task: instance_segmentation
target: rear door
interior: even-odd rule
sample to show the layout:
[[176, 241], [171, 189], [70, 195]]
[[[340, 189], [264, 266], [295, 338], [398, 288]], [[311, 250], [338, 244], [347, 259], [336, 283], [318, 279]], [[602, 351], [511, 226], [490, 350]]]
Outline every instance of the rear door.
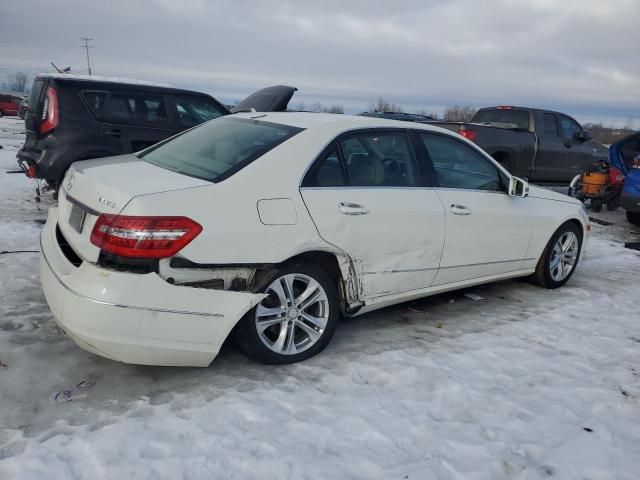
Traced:
[[533, 177], [538, 181], [553, 181], [558, 179], [562, 179], [566, 176], [564, 164], [565, 142], [560, 132], [559, 125], [555, 114], [550, 112], [542, 112], [536, 116], [536, 131], [538, 139], [538, 144], [534, 167], [534, 173]]
[[526, 255], [533, 228], [527, 198], [512, 197], [507, 194], [506, 177], [491, 161], [474, 148], [452, 136], [433, 133], [424, 133], [420, 135], [436, 174], [438, 185], [436, 190], [443, 204], [446, 218], [446, 239], [440, 264], [440, 269], [433, 283], [439, 285], [480, 278], [519, 270]]
[[425, 177], [418, 166], [410, 137], [406, 132], [375, 129], [345, 135], [331, 145], [312, 167], [303, 181], [301, 193], [320, 235], [328, 242], [341, 248], [353, 259], [361, 281], [362, 292], [365, 298], [377, 297], [424, 288], [431, 284], [437, 272], [445, 234], [443, 207], [435, 191], [429, 188]]
[[104, 105], [99, 111], [100, 123], [99, 127], [101, 135], [112, 138], [113, 146], [119, 146], [120, 152], [125, 153], [137, 152], [150, 146], [178, 132], [178, 128], [169, 116], [166, 99], [164, 95], [156, 93], [137, 93], [117, 91], [111, 91], [106, 98]]

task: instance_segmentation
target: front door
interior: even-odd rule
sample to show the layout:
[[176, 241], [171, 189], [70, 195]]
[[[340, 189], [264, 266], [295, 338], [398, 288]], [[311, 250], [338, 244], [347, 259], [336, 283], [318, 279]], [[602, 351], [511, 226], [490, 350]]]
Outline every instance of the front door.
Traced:
[[361, 280], [362, 295], [367, 299], [429, 287], [437, 273], [445, 235], [443, 206], [435, 190], [426, 188], [408, 135], [402, 131], [368, 130], [345, 136], [334, 143], [314, 165], [304, 179], [301, 190], [302, 196], [321, 237], [346, 252], [353, 261]]
[[566, 177], [564, 164], [565, 146], [565, 142], [561, 135], [555, 113], [546, 112], [542, 114], [542, 128], [536, 127], [539, 143], [535, 161], [533, 178], [537, 181], [542, 182], [548, 182], [557, 181]]
[[565, 148], [563, 162], [564, 169], [562, 178], [559, 179], [570, 181], [574, 176], [583, 172], [597, 160], [596, 153], [591, 142], [578, 140], [574, 138], [574, 134], [582, 131], [582, 127], [574, 120], [567, 116], [558, 114], [560, 129], [564, 142]]
[[425, 133], [420, 135], [436, 174], [438, 185], [436, 190], [443, 204], [446, 218], [446, 238], [439, 269], [432, 285], [440, 285], [485, 277], [519, 270], [525, 257], [533, 229], [533, 223], [525, 213], [527, 198], [511, 197], [506, 192], [507, 176], [501, 172], [491, 160], [469, 145], [451, 137], [433, 133]]

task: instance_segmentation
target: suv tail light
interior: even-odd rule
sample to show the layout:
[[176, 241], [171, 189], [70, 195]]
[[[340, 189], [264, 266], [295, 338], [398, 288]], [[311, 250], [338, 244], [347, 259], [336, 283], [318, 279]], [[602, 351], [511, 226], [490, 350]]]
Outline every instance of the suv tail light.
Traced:
[[119, 256], [133, 258], [166, 258], [174, 255], [194, 239], [202, 230], [202, 226], [194, 221], [186, 217], [142, 216], [123, 216], [108, 214], [102, 214], [98, 217], [91, 234], [91, 242], [104, 251]]
[[43, 107], [40, 128], [40, 133], [47, 133], [55, 129], [58, 125], [59, 117], [58, 98], [56, 90], [52, 87], [48, 87], [46, 91]]
[[459, 129], [458, 133], [464, 137], [471, 141], [475, 141], [477, 136], [476, 132], [473, 130], [468, 128], [463, 125]]

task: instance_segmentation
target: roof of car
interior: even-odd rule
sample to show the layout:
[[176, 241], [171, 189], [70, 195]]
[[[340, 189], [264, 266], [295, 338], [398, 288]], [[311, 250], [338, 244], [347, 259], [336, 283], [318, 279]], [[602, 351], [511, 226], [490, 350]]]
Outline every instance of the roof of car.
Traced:
[[243, 118], [253, 118], [257, 120], [266, 121], [302, 128], [309, 128], [321, 125], [334, 124], [338, 124], [345, 129], [356, 128], [366, 128], [383, 127], [407, 129], [418, 129], [450, 133], [450, 131], [442, 128], [426, 124], [366, 116], [342, 114], [319, 113], [305, 112], [256, 112], [254, 113], [245, 112], [234, 114], [234, 117]]
[[171, 85], [166, 83], [153, 82], [141, 80], [125, 78], [94, 75], [82, 75], [58, 73], [43, 73], [36, 76], [40, 78], [51, 78], [65, 80], [90, 81], [97, 82], [120, 83], [120, 84], [137, 85], [170, 88], [176, 88]]

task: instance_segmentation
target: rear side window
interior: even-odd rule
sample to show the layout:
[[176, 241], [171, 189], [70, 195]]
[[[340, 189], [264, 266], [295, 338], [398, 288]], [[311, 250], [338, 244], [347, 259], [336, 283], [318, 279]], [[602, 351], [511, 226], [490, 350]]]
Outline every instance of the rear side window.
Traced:
[[174, 97], [177, 111], [178, 121], [182, 127], [189, 128], [194, 126], [219, 117], [223, 115], [223, 111], [212, 101], [205, 97], [183, 97]]
[[475, 123], [491, 123], [514, 124], [519, 128], [523, 130], [528, 130], [530, 125], [530, 111], [513, 109], [488, 109], [478, 111], [470, 122]]
[[310, 187], [327, 187], [346, 186], [347, 182], [344, 173], [340, 159], [338, 149], [334, 146], [313, 168], [305, 179], [304, 185]]
[[558, 136], [558, 131], [556, 119], [555, 115], [550, 113], [544, 113], [543, 120], [544, 125], [543, 126], [544, 130], [543, 130], [546, 135]]
[[245, 119], [222, 117], [180, 135], [141, 155], [145, 161], [178, 173], [214, 182], [222, 181], [301, 131], [303, 129], [268, 122]]
[[436, 173], [440, 187], [472, 190], [501, 191], [502, 187], [501, 177], [497, 169], [484, 157], [463, 143], [440, 135], [420, 134]]
[[394, 133], [373, 132], [353, 135], [339, 141], [345, 161], [350, 186], [416, 186], [418, 177], [415, 160], [408, 136], [403, 133]]
[[100, 120], [113, 123], [121, 124], [140, 125], [158, 128], [169, 128], [170, 124], [164, 97], [158, 94], [118, 93], [110, 93], [106, 91], [84, 91], [83, 96], [90, 109]]

